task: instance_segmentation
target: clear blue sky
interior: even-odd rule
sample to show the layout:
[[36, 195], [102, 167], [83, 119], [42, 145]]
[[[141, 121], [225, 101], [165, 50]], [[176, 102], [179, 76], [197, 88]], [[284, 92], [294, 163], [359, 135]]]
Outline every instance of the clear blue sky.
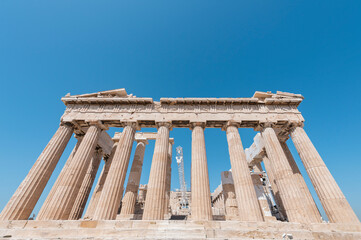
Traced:
[[[360, 149], [361, 89], [361, 1], [247, 1], [118, 1], [0, 1], [0, 73], [1, 89], [0, 100], [2, 104], [0, 123], [1, 136], [0, 141], [1, 156], [0, 181], [0, 209], [4, 207], [58, 127], [59, 120], [65, 108], [60, 98], [67, 93], [78, 94], [121, 88], [140, 97], [151, 97], [156, 100], [162, 97], [251, 97], [255, 91], [284, 91], [304, 94], [305, 99], [300, 108], [306, 120], [305, 129], [355, 211], [361, 219], [361, 190], [359, 176], [361, 165]], [[211, 191], [220, 183], [220, 172], [230, 168], [228, 151], [225, 133], [218, 129], [207, 129], [205, 134], [210, 177]], [[190, 152], [191, 140], [190, 129], [176, 129], [171, 132], [176, 144], [184, 147], [187, 183], [190, 181]], [[75, 143], [73, 139], [64, 153], [35, 210], [36, 213]], [[147, 183], [154, 142], [147, 146], [141, 183]], [[244, 147], [249, 147], [256, 132], [251, 129], [240, 129]], [[173, 163], [172, 188], [179, 188], [175, 163]], [[305, 172], [292, 143], [288, 143], [305, 177]]]

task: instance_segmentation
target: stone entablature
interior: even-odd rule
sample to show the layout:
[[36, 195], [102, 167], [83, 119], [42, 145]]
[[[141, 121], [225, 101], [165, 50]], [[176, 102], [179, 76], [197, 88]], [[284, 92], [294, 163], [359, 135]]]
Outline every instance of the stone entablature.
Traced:
[[87, 126], [89, 121], [100, 120], [108, 127], [122, 127], [125, 122], [137, 122], [140, 127], [156, 127], [156, 122], [161, 121], [171, 122], [173, 127], [190, 127], [192, 122], [204, 122], [206, 127], [221, 127], [229, 121], [235, 121], [240, 123], [240, 127], [257, 127], [260, 122], [273, 122], [277, 125], [281, 126], [288, 122], [303, 122], [304, 120], [297, 108], [304, 98], [301, 95], [278, 92], [275, 94], [270, 93], [256, 92], [252, 98], [161, 98], [159, 102], [155, 101], [151, 98], [139, 98], [131, 96], [125, 96], [121, 97], [109, 94], [104, 97], [101, 92], [97, 94], [76, 95], [72, 96], [69, 94], [61, 99], [67, 107], [61, 121], [76, 123], [82, 127]]

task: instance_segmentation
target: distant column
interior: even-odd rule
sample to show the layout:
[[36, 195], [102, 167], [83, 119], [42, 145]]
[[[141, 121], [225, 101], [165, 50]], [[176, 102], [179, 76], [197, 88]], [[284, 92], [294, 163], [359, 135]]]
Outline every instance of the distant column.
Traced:
[[128, 218], [134, 213], [137, 196], [141, 175], [142, 169], [145, 150], [145, 145], [148, 144], [147, 140], [145, 139], [141, 139], [143, 140], [137, 140], [137, 144], [132, 165], [128, 179], [128, 181], [126, 189], [125, 194], [122, 201], [122, 206], [120, 214], [121, 219], [122, 218]]
[[258, 174], [252, 174], [251, 176], [254, 186], [258, 200], [261, 210], [261, 212], [265, 221], [276, 221], [276, 218], [272, 216], [272, 214], [267, 198], [265, 188], [262, 181], [261, 180], [261, 176]]
[[70, 139], [73, 132], [73, 127], [69, 124], [65, 123], [61, 123], [58, 129], [43, 151], [38, 158], [26, 177], [20, 185], [3, 210], [0, 215], [0, 220], [24, 220], [28, 219], [44, 189], [56, 166], [64, 150]]
[[91, 198], [86, 212], [84, 216], [84, 219], [92, 219], [94, 215], [97, 206], [103, 189], [104, 184], [108, 174], [116, 149], [118, 143], [114, 143], [111, 153], [109, 157], [105, 157], [105, 162], [97, 184], [94, 190], [93, 194]]
[[164, 214], [165, 219], [168, 219], [170, 211], [169, 207], [170, 203], [170, 198], [171, 180], [171, 172], [172, 154], [172, 148], [174, 141], [169, 141], [168, 156], [167, 166], [166, 185], [166, 190], [164, 208]]
[[160, 220], [164, 218], [164, 203], [166, 187], [167, 164], [168, 160], [169, 138], [169, 133], [171, 125], [168, 123], [158, 123], [158, 130], [152, 162], [149, 179], [148, 185], [147, 196], [146, 198], [143, 216], [143, 220]]
[[200, 123], [194, 123], [192, 126], [192, 152], [191, 175], [191, 220], [212, 220], [211, 196], [210, 191], [209, 181], [208, 166], [207, 162], [205, 142], [204, 133], [204, 124]]
[[324, 162], [304, 130], [301, 126], [296, 126], [291, 131], [291, 137], [314, 187], [329, 220], [334, 223], [359, 223], [359, 220], [346, 199], [338, 185], [326, 166]]
[[143, 203], [145, 202], [147, 190], [147, 184], [141, 185], [143, 184], [140, 184], [139, 189], [138, 201], [138, 202]]
[[240, 221], [264, 221], [253, 184], [245, 153], [242, 144], [241, 140], [236, 123], [229, 123], [226, 129], [229, 151], [230, 157], [235, 190], [238, 205], [239, 217]]
[[287, 217], [286, 213], [284, 209], [283, 203], [281, 198], [279, 192], [276, 182], [271, 163], [269, 159], [265, 154], [262, 159], [263, 162], [266, 170], [267, 176], [271, 186], [272, 191], [272, 195], [274, 196], [278, 210], [280, 214], [282, 219], [286, 219]]
[[78, 194], [75, 201], [70, 214], [69, 219], [70, 220], [76, 220], [81, 218], [86, 204], [92, 187], [99, 167], [103, 154], [102, 150], [100, 149], [96, 149], [89, 165]]
[[297, 184], [292, 176], [293, 176], [292, 170], [288, 162], [288, 160], [284, 152], [276, 134], [274, 130], [269, 123], [265, 123], [263, 128], [261, 132], [267, 154], [271, 163], [274, 176], [277, 183], [278, 190], [289, 221], [294, 222], [306, 223], [310, 222], [307, 211], [305, 210], [304, 203], [304, 198], [299, 191], [296, 191]]
[[136, 125], [135, 123], [130, 123], [125, 126], [120, 139], [110, 167], [108, 175], [105, 181], [104, 187], [101, 194], [97, 207], [95, 211], [93, 219], [100, 220], [115, 220], [119, 206], [120, 201], [122, 196], [124, 183], [129, 163], [132, 147], [134, 141]]
[[220, 200], [224, 202], [226, 219], [229, 220], [237, 220], [238, 218], [238, 211], [236, 195], [234, 185], [234, 183], [231, 171], [222, 171], [221, 174], [222, 189], [223, 191], [224, 200], [222, 199]]
[[293, 177], [298, 184], [297, 188], [301, 193], [304, 197], [304, 202], [306, 209], [306, 210], [311, 221], [312, 222], [317, 223], [321, 223], [321, 216], [319, 211], [313, 198], [301, 173], [286, 143], [287, 142], [282, 141], [280, 142], [285, 154], [292, 169], [293, 175]]
[[68, 219], [75, 200], [89, 165], [102, 130], [100, 125], [94, 121], [88, 129], [81, 143], [74, 156], [69, 163], [63, 177], [61, 177], [61, 181], [57, 190], [51, 199], [46, 199], [50, 202], [43, 206], [40, 210], [37, 220], [66, 220]]

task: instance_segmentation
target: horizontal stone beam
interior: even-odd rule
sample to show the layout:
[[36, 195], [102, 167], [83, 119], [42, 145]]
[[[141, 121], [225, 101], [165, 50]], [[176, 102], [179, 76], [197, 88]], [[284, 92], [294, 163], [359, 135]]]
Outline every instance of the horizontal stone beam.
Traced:
[[[135, 135], [135, 141], [144, 140], [156, 140], [157, 134], [156, 132], [137, 132]], [[114, 134], [113, 141], [119, 141], [119, 140], [121, 136], [121, 132], [117, 132]], [[173, 144], [174, 142], [174, 138], [169, 138], [169, 142]]]
[[252, 166], [259, 162], [261, 162], [263, 157], [265, 153], [265, 147], [260, 133], [257, 133], [255, 137], [254, 136], [254, 141], [250, 147], [245, 149], [246, 158], [249, 165]]
[[105, 98], [92, 97], [82, 98], [68, 97], [64, 97], [61, 99], [66, 105], [71, 104], [82, 104], [103, 103], [122, 104], [149, 104], [153, 103], [153, 99], [151, 98], [123, 98], [119, 97]]
[[[154, 101], [155, 104], [168, 104], [172, 105], [185, 104], [189, 105], [198, 104], [217, 104], [221, 105], [226, 104], [264, 104], [299, 105], [303, 99], [303, 95], [277, 91], [276, 94], [269, 92], [262, 92], [256, 91], [252, 98], [247, 98], [161, 98], [159, 102]], [[71, 104], [92, 103], [101, 103], [112, 104], [116, 103], [131, 104], [146, 104], [153, 103], [153, 98], [139, 98], [131, 95], [127, 95], [125, 89], [116, 89], [112, 90], [88, 94], [76, 95], [70, 96], [72, 95], [68, 94], [61, 99], [65, 105]]]
[[72, 96], [68, 95], [61, 99], [67, 107], [62, 117], [63, 122], [76, 122], [82, 127], [86, 126], [88, 121], [101, 121], [107, 127], [123, 127], [125, 123], [130, 121], [138, 123], [140, 127], [156, 127], [156, 122], [164, 121], [171, 122], [173, 127], [189, 128], [192, 122], [204, 122], [206, 127], [220, 128], [229, 121], [235, 121], [241, 123], [240, 127], [249, 128], [255, 128], [261, 122], [266, 122], [270, 121], [281, 125], [288, 122], [302, 123], [304, 120], [297, 108], [299, 104], [303, 99], [302, 95], [296, 94], [278, 92], [275, 94], [268, 92], [256, 92], [254, 96], [250, 98], [161, 98], [159, 102], [155, 101], [151, 98], [139, 98], [128, 95], [121, 97], [117, 93], [121, 90], [118, 90], [113, 93], [108, 91], [97, 93]]
[[140, 139], [144, 138], [148, 140], [152, 140], [156, 139], [157, 133], [155, 132], [137, 132], [135, 135], [135, 139]]
[[138, 113], [111, 113], [101, 112], [97, 113], [85, 112], [74, 112], [70, 113], [65, 113], [62, 118], [62, 122], [76, 122], [82, 127], [88, 126], [88, 122], [96, 119], [103, 122], [104, 125], [108, 127], [124, 127], [127, 122], [137, 122], [141, 128], [157, 128], [157, 122], [170, 122], [173, 128], [190, 128], [192, 122], [200, 122], [205, 123], [205, 128], [222, 128], [227, 122], [232, 121], [240, 123], [240, 128], [256, 128], [260, 122], [266, 122], [270, 121], [275, 123], [274, 128], [281, 127], [290, 122], [297, 124], [298, 123], [302, 123], [304, 120], [300, 113], [259, 113], [243, 113], [239, 112], [229, 113], [218, 112], [212, 113]]

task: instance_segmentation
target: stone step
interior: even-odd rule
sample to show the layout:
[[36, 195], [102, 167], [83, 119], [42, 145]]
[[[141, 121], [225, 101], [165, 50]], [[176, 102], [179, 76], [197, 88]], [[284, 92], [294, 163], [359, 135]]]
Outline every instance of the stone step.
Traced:
[[12, 221], [0, 222], [0, 239], [75, 239], [215, 239], [283, 239], [283, 234], [291, 234], [294, 239], [361, 239], [361, 226], [357, 224], [308, 224], [273, 222], [250, 222], [228, 221], [150, 221], [110, 220], [112, 221]]

